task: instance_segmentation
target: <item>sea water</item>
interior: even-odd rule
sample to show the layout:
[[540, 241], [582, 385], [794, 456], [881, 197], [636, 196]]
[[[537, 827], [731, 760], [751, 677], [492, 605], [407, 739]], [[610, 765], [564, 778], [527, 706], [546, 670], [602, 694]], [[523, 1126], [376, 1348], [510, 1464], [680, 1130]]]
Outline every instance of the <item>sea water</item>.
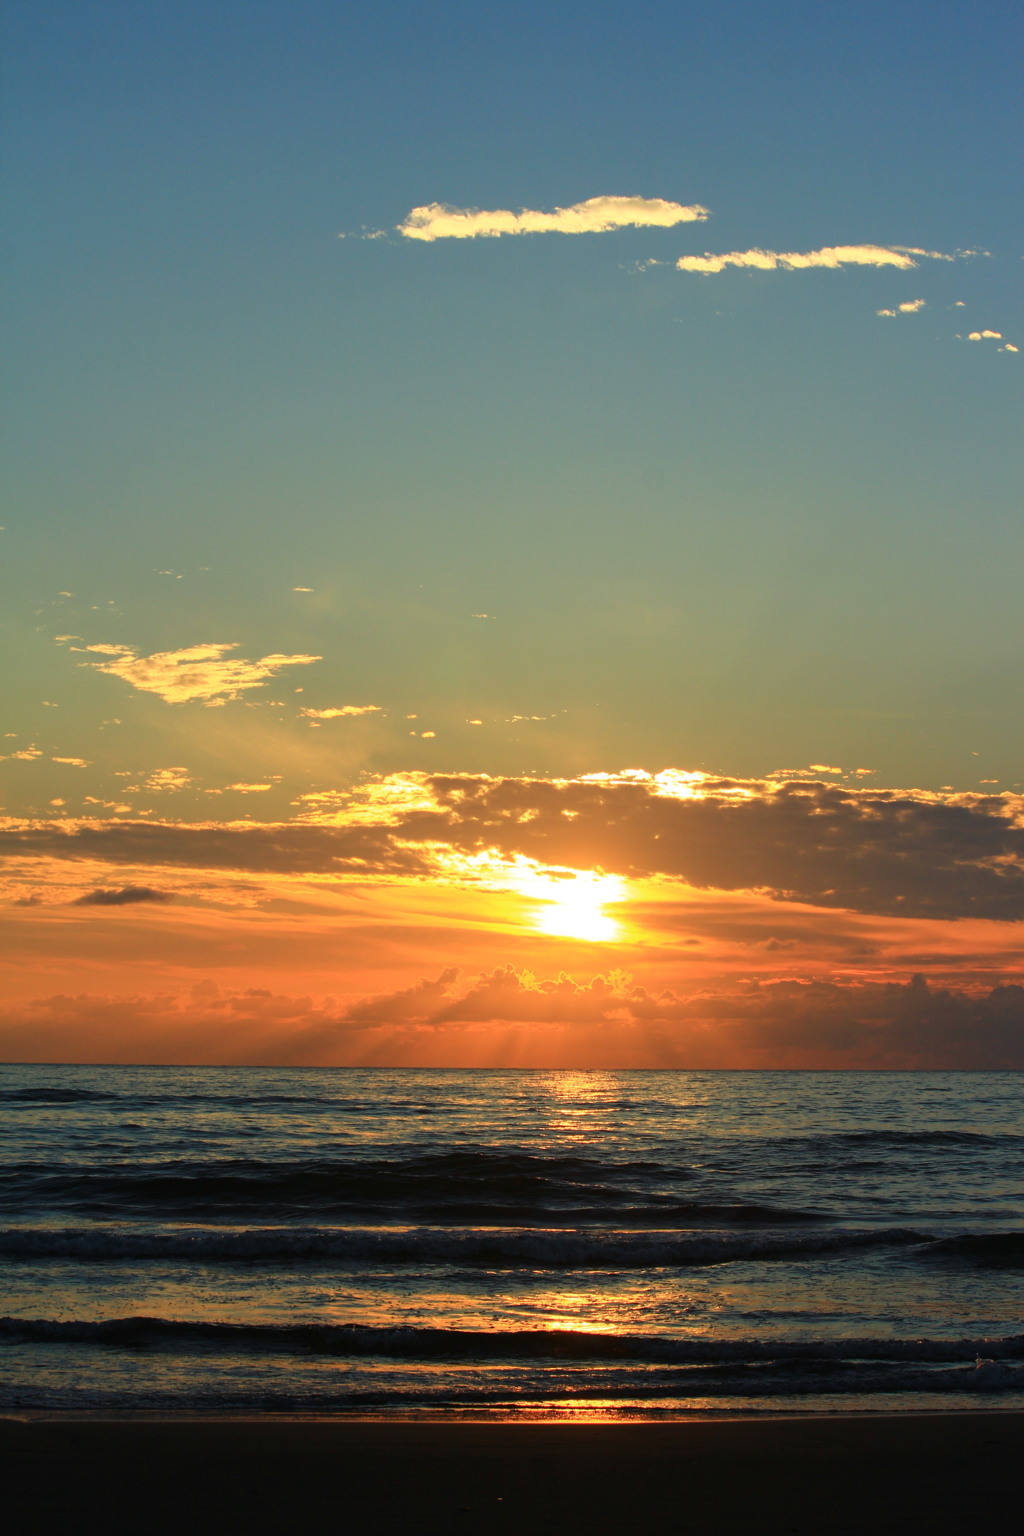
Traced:
[[1024, 1075], [1011, 1073], [608, 1072], [0, 1066], [0, 1409], [34, 1411], [621, 1417], [714, 1413], [1024, 1406]]

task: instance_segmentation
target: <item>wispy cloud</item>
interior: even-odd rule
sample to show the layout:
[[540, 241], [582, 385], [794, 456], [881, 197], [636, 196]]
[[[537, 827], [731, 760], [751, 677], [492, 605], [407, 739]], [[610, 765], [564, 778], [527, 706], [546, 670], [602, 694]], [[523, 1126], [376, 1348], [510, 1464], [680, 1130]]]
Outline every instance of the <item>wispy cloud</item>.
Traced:
[[626, 227], [672, 227], [682, 223], [706, 220], [709, 210], [699, 205], [682, 205], [667, 200], [636, 197], [605, 196], [592, 198], [578, 204], [548, 212], [525, 209], [520, 211], [464, 209], [436, 203], [412, 209], [397, 230], [406, 238], [429, 242], [446, 238], [498, 237], [503, 235], [554, 232], [570, 234], [604, 232]]
[[675, 263], [677, 270], [705, 274], [716, 274], [730, 267], [764, 270], [801, 270], [813, 268], [837, 269], [844, 266], [893, 267], [903, 271], [917, 267], [916, 256], [950, 261], [955, 257], [914, 248], [867, 244], [827, 247], [807, 252], [776, 252], [757, 248], [720, 254], [706, 253], [701, 256], [682, 256]]
[[202, 700], [210, 704], [218, 704], [237, 697], [241, 691], [260, 686], [284, 666], [305, 665], [321, 660], [319, 656], [303, 654], [294, 655], [272, 654], [253, 660], [227, 656], [237, 648], [237, 642], [199, 645], [179, 650], [140, 656], [131, 647], [115, 645], [93, 645], [85, 647], [85, 651], [101, 654], [109, 659], [85, 664], [118, 677], [140, 691], [155, 693], [170, 704]]
[[381, 712], [381, 705], [345, 705], [338, 707], [332, 707], [320, 709], [308, 707], [302, 708], [299, 712], [301, 716], [319, 720], [358, 716]]
[[912, 300], [900, 304], [894, 308], [881, 309], [875, 312], [880, 317], [897, 317], [902, 314], [917, 314], [926, 306], [926, 301], [922, 299]]

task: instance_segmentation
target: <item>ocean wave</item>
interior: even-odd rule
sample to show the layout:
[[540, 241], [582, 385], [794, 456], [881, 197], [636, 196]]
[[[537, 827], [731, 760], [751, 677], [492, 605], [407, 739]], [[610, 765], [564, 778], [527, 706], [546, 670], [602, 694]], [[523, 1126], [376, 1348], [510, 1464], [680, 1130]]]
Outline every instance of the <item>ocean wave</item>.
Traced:
[[86, 1089], [64, 1088], [57, 1086], [40, 1086], [27, 1088], [0, 1090], [0, 1103], [19, 1104], [72, 1104], [106, 1102], [119, 1096], [111, 1093]]
[[1011, 1132], [988, 1133], [945, 1129], [865, 1129], [861, 1130], [828, 1133], [812, 1137], [794, 1139], [821, 1141], [833, 1144], [874, 1145], [894, 1147], [961, 1146], [967, 1147], [1000, 1146], [1006, 1143], [1024, 1140], [1020, 1134]]
[[163, 1211], [200, 1219], [245, 1211], [267, 1216], [315, 1211], [355, 1215], [389, 1211], [408, 1220], [495, 1225], [612, 1222], [618, 1225], [687, 1225], [703, 1222], [751, 1225], [802, 1223], [824, 1220], [821, 1213], [756, 1199], [687, 1197], [664, 1185], [686, 1183], [689, 1173], [648, 1162], [607, 1162], [586, 1158], [466, 1149], [405, 1157], [271, 1162], [262, 1160], [188, 1161], [62, 1167], [40, 1163], [11, 1164], [0, 1173], [0, 1202], [7, 1210], [60, 1209], [109, 1217]]
[[963, 1234], [940, 1239], [929, 1245], [928, 1255], [939, 1258], [966, 1259], [979, 1266], [995, 1268], [1024, 1268], [1024, 1232], [1012, 1232]]
[[174, 1260], [201, 1263], [375, 1262], [382, 1264], [437, 1264], [461, 1266], [615, 1269], [706, 1265], [747, 1260], [769, 1261], [858, 1252], [873, 1248], [921, 1246], [934, 1242], [930, 1234], [899, 1228], [806, 1232], [769, 1232], [579, 1231], [562, 1229], [354, 1228], [262, 1227], [241, 1230], [173, 1229], [150, 1231], [122, 1228], [9, 1228], [0, 1230], [0, 1258], [108, 1261]]
[[1024, 1333], [1003, 1338], [969, 1337], [955, 1339], [844, 1337], [821, 1339], [690, 1339], [559, 1330], [467, 1330], [327, 1324], [259, 1324], [185, 1320], [137, 1316], [97, 1321], [0, 1317], [0, 1344], [55, 1343], [140, 1348], [178, 1345], [307, 1354], [467, 1362], [536, 1360], [700, 1365], [859, 1362], [967, 1363], [978, 1366], [1024, 1360]]
[[846, 1402], [883, 1411], [893, 1396], [903, 1409], [914, 1396], [930, 1408], [951, 1400], [958, 1409], [1008, 1397], [1016, 1407], [1024, 1390], [1024, 1369], [1017, 1365], [889, 1366], [839, 1368], [794, 1370], [781, 1374], [769, 1368], [736, 1368], [728, 1372], [675, 1368], [656, 1380], [650, 1371], [621, 1370], [596, 1377], [592, 1371], [551, 1381], [551, 1366], [527, 1380], [505, 1380], [493, 1385], [493, 1368], [487, 1372], [488, 1386], [469, 1373], [465, 1384], [430, 1387], [423, 1378], [383, 1389], [377, 1384], [342, 1388], [332, 1379], [282, 1389], [263, 1381], [247, 1390], [192, 1382], [186, 1400], [179, 1391], [140, 1383], [109, 1389], [79, 1383], [57, 1388], [35, 1382], [0, 1388], [0, 1407], [14, 1412], [131, 1412], [208, 1414], [327, 1413], [334, 1415], [453, 1415], [494, 1411], [499, 1418], [530, 1417], [533, 1410], [575, 1413], [596, 1407], [604, 1417], [616, 1404], [627, 1411], [630, 1419], [706, 1411], [715, 1402], [717, 1414], [806, 1410], [806, 1399], [814, 1400], [815, 1410], [835, 1411]]
[[[376, 1101], [337, 1096], [267, 1092], [256, 1094], [120, 1091], [41, 1085], [14, 1089], [0, 1089], [0, 1103], [98, 1104], [112, 1103], [131, 1108], [171, 1108], [194, 1105], [241, 1110], [272, 1106], [300, 1106], [305, 1110], [326, 1109], [348, 1113], [380, 1114], [380, 1106]], [[417, 1113], [434, 1112], [414, 1102], [389, 1101], [389, 1111], [410, 1110]]]

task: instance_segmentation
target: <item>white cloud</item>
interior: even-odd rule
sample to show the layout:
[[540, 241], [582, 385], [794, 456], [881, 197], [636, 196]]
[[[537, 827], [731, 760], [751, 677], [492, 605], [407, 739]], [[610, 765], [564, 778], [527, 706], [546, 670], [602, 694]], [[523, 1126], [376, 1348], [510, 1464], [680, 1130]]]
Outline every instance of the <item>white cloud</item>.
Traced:
[[397, 228], [399, 233], [407, 238], [430, 242], [442, 238], [496, 237], [501, 235], [543, 232], [580, 233], [604, 232], [623, 227], [672, 227], [681, 223], [706, 220], [709, 211], [699, 205], [682, 205], [661, 199], [606, 196], [593, 198], [566, 208], [556, 208], [553, 212], [463, 209], [437, 203], [414, 208]]
[[78, 757], [53, 757], [52, 761], [59, 764], [68, 765], [78, 767], [86, 767], [90, 765], [89, 761]]
[[198, 645], [180, 650], [139, 656], [128, 646], [90, 645], [85, 650], [109, 657], [107, 661], [83, 663], [106, 673], [119, 677], [138, 690], [155, 693], [169, 703], [203, 700], [209, 703], [221, 703], [237, 697], [240, 692], [261, 685], [284, 666], [313, 663], [323, 658], [307, 654], [291, 655], [271, 654], [255, 660], [228, 657], [227, 653], [237, 648], [236, 642]]
[[1002, 333], [992, 330], [986, 330], [969, 333], [968, 339], [972, 341], [976, 341], [984, 339], [1002, 339]]
[[901, 314], [914, 314], [920, 312], [926, 305], [926, 301], [921, 299], [900, 303], [896, 308], [888, 309], [881, 309], [875, 313], [881, 317], [896, 317]]
[[719, 273], [727, 267], [749, 268], [759, 270], [801, 270], [811, 268], [825, 268], [836, 269], [846, 265], [881, 267], [891, 266], [905, 271], [917, 267], [914, 255], [937, 259], [951, 259], [939, 253], [873, 245], [852, 245], [821, 248], [815, 251], [779, 253], [758, 248], [721, 254], [706, 253], [702, 256], [683, 256], [674, 263], [678, 270], [707, 274]]
[[365, 715], [382, 711], [379, 705], [346, 705], [344, 706], [319, 709], [307, 707], [300, 709], [300, 715], [312, 719], [321, 720]]
[[1019, 347], [1011, 343], [1007, 343], [998, 349], [999, 351], [1004, 352], [1016, 353], [1019, 351]]

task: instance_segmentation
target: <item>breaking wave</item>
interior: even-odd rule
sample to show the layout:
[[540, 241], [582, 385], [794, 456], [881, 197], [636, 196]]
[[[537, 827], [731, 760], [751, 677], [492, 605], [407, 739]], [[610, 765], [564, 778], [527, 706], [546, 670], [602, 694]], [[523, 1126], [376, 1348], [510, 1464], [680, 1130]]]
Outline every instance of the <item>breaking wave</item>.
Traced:
[[141, 1316], [92, 1321], [0, 1317], [0, 1344], [39, 1343], [105, 1345], [116, 1347], [207, 1346], [292, 1353], [465, 1361], [536, 1360], [622, 1361], [711, 1365], [731, 1363], [860, 1361], [865, 1362], [968, 1363], [977, 1366], [1024, 1359], [1024, 1333], [1003, 1338], [973, 1337], [946, 1339], [847, 1337], [823, 1339], [749, 1339], [681, 1338], [558, 1330], [467, 1330], [409, 1327], [372, 1327], [344, 1324], [259, 1324], [180, 1320]]
[[57, 1258], [99, 1261], [180, 1260], [203, 1263], [284, 1263], [320, 1261], [507, 1267], [580, 1268], [652, 1268], [794, 1258], [931, 1244], [930, 1236], [910, 1229], [894, 1228], [805, 1233], [666, 1232], [545, 1230], [541, 1229], [355, 1228], [266, 1227], [240, 1230], [180, 1229], [144, 1231], [122, 1228], [10, 1228], [0, 1231], [0, 1259]]

